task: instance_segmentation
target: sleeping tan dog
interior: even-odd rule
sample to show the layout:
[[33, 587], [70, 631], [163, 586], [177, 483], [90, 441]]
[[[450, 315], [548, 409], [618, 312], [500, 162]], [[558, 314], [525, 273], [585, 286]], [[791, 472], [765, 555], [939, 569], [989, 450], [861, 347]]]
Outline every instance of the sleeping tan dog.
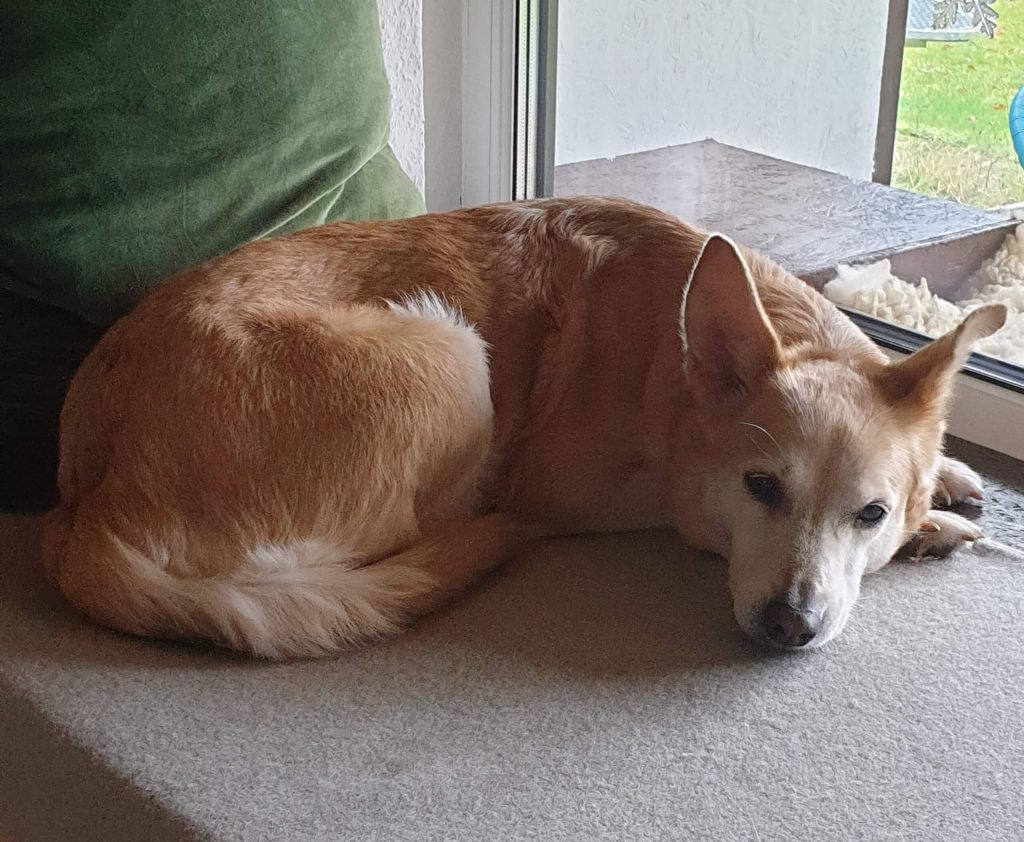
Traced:
[[998, 305], [976, 310], [954, 331], [899, 364], [891, 364], [848, 319], [816, 292], [766, 259], [652, 209], [620, 201], [583, 198], [494, 206], [385, 223], [335, 224], [251, 244], [167, 282], [111, 328], [77, 373], [63, 411], [59, 504], [44, 526], [44, 559], [69, 601], [102, 624], [133, 634], [201, 638], [270, 658], [316, 656], [394, 631], [542, 534], [635, 530], [673, 524], [686, 543], [726, 557], [737, 621], [751, 637], [785, 647], [817, 646], [839, 634], [858, 595], [862, 574], [879, 569], [912, 539], [921, 551], [943, 551], [980, 535], [969, 522], [930, 505], [981, 494], [976, 474], [939, 452], [952, 379], [975, 340], [1000, 328], [1006, 313]]

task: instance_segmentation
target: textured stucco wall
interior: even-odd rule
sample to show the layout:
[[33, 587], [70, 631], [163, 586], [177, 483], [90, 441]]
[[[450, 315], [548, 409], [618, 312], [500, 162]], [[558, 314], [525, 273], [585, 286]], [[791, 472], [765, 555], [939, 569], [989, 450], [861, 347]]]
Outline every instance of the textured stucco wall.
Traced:
[[424, 188], [424, 120], [423, 97], [423, 60], [421, 34], [422, 0], [378, 0], [380, 13], [384, 58], [391, 86], [391, 143], [399, 161], [422, 192]]
[[560, 0], [556, 137], [556, 163], [566, 163], [662, 147], [708, 137], [770, 155], [866, 179], [871, 176], [887, 13], [887, 0], [843, 2], [836, 0], [735, 0], [696, 3], [671, 0]]

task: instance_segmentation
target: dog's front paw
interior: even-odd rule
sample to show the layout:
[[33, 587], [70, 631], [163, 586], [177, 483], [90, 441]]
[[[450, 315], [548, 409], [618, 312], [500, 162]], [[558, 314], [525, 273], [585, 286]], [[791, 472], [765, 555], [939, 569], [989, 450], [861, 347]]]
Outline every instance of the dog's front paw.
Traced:
[[947, 457], [941, 458], [933, 492], [933, 504], [946, 507], [953, 507], [965, 503], [980, 505], [983, 498], [983, 489], [981, 477], [963, 462]]
[[919, 561], [925, 557], [945, 558], [966, 543], [975, 541], [983, 537], [983, 532], [973, 523], [960, 515], [949, 511], [933, 510], [927, 514], [926, 518], [911, 540], [907, 542], [898, 554], [897, 558]]

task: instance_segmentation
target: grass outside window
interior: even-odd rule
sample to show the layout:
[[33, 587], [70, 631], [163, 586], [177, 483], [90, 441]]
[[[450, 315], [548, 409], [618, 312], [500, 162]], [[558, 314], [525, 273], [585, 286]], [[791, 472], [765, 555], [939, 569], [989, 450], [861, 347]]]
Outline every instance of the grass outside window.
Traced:
[[1024, 0], [999, 0], [993, 5], [999, 16], [995, 37], [962, 42], [932, 42], [924, 46], [907, 46], [904, 56], [894, 157], [892, 185], [923, 194], [945, 198], [980, 207], [992, 207], [1024, 202], [1024, 171], [1017, 160], [1009, 136], [1007, 110], [1015, 93], [1024, 83]]

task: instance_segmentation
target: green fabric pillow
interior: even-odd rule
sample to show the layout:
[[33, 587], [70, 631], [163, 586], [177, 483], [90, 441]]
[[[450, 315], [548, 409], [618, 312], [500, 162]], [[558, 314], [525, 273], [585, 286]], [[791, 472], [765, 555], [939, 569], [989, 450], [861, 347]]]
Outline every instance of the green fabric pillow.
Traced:
[[131, 308], [150, 287], [178, 271], [248, 241], [336, 219], [392, 218], [424, 212], [421, 198], [388, 147], [388, 90], [374, 0], [144, 0], [114, 4], [106, 0], [36, 0], [6, 5], [0, 15], [5, 47], [0, 56], [0, 405], [0, 504], [20, 501], [19, 483], [52, 476], [52, 444], [58, 408], [68, 377], [104, 327]]

